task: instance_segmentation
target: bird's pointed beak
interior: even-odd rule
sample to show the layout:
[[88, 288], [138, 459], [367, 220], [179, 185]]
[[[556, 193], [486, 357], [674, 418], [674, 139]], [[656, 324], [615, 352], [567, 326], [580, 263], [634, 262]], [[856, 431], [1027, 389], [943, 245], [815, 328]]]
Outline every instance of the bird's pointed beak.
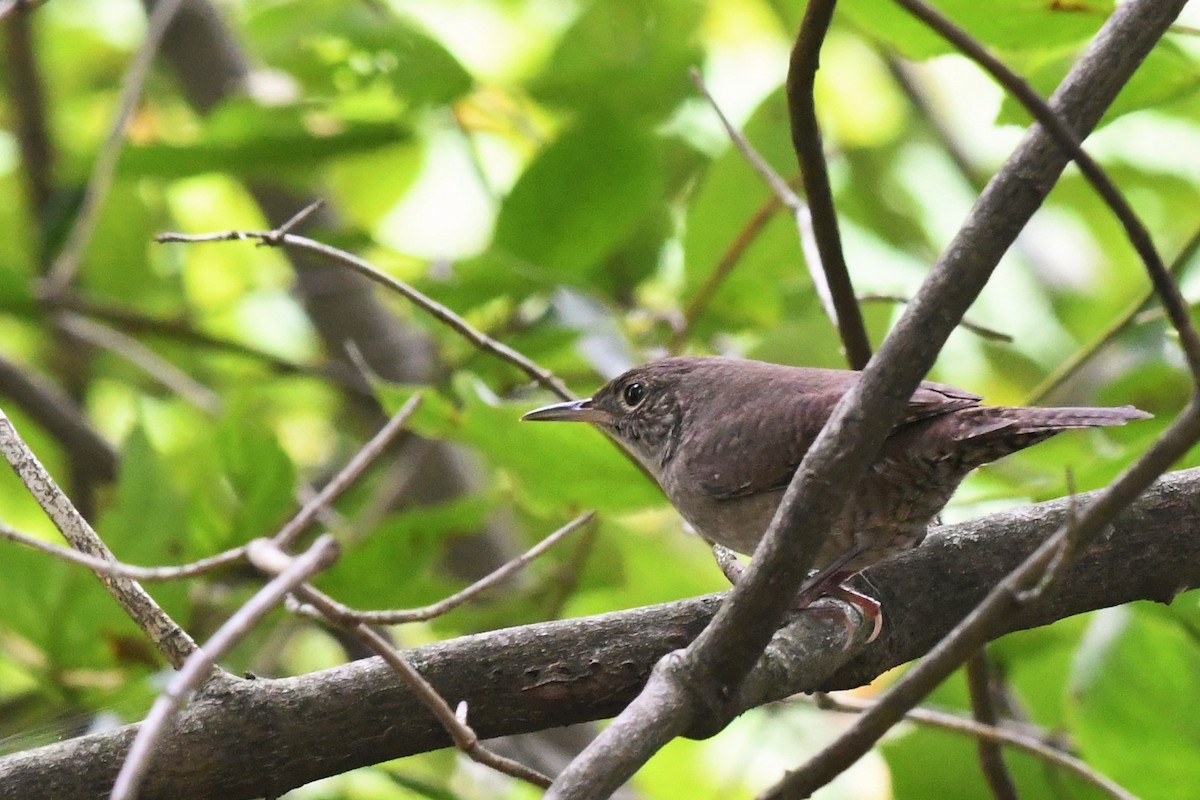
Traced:
[[525, 421], [579, 421], [603, 424], [610, 423], [612, 419], [611, 415], [606, 411], [593, 407], [591, 397], [586, 399], [563, 402], [535, 409], [523, 415], [521, 419]]

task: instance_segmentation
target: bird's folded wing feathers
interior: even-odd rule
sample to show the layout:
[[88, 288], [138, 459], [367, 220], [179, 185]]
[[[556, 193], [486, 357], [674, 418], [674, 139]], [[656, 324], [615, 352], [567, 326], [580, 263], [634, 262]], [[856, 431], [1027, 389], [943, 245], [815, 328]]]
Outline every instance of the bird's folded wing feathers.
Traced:
[[[789, 397], [792, 407], [786, 418], [792, 420], [792, 427], [787, 436], [765, 437], [753, 429], [755, 416], [724, 415], [716, 422], [698, 431], [690, 450], [698, 456], [696, 464], [721, 464], [720, 471], [702, 474], [690, 469], [689, 478], [697, 488], [715, 499], [728, 499], [786, 488], [800, 463], [847, 387], [836, 387], [837, 391], [824, 393], [796, 392]], [[981, 398], [965, 391], [925, 381], [918, 387], [896, 427], [901, 428], [915, 422], [980, 404]], [[728, 459], [708, 456], [725, 447], [736, 447], [740, 440], [771, 442], [771, 446], [757, 448], [751, 457], [737, 464]]]

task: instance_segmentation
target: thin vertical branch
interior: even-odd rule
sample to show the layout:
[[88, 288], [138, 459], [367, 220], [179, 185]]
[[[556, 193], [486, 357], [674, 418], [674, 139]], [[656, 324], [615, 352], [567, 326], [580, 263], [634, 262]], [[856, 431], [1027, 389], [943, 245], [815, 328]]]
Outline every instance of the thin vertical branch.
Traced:
[[[992, 668], [985, 648], [981, 648], [966, 661], [965, 668], [973, 716], [979, 723], [994, 728], [998, 726], [998, 719], [992, 698]], [[980, 737], [975, 742], [983, 776], [996, 800], [1019, 800], [1014, 781], [1003, 759], [1003, 754], [999, 743], [990, 738]]]
[[837, 314], [837, 324], [850, 367], [861, 370], [871, 358], [871, 347], [844, 256], [814, 102], [814, 89], [821, 45], [829, 28], [836, 0], [809, 0], [791, 56], [786, 86], [793, 146], [799, 161], [822, 269], [826, 277]]

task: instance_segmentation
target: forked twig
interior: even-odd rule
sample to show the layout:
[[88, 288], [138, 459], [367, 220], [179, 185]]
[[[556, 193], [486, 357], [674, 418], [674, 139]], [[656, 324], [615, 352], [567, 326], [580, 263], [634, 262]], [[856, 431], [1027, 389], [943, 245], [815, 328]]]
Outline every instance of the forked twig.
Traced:
[[458, 592], [430, 605], [415, 609], [370, 611], [357, 610], [326, 597], [320, 610], [303, 606], [292, 609], [306, 616], [328, 619], [342, 625], [358, 623], [389, 625], [429, 620], [442, 615], [468, 602], [480, 594], [510, 578], [563, 539], [592, 522], [595, 516], [594, 510], [580, 515], [542, 540], [524, 553], [510, 560], [492, 572]]
[[360, 448], [346, 465], [310, 499], [304, 505], [297, 514], [276, 533], [273, 539], [277, 546], [285, 547], [294, 542], [296, 537], [326, 508], [346, 489], [350, 486], [404, 428], [412, 414], [416, 412], [422, 401], [421, 395], [413, 395], [369, 441]]
[[[305, 553], [294, 558], [287, 558], [287, 563], [270, 582], [264, 586], [218, 629], [203, 647], [195, 650], [181, 667], [168, 686], [158, 697], [140, 726], [115, 782], [110, 796], [111, 800], [134, 800], [147, 771], [161, 732], [170, 722], [189, 694], [197, 689], [211, 674], [218, 660], [243, 638], [262, 617], [282, 601], [285, 596], [317, 572], [329, 566], [338, 556], [338, 546], [332, 536], [324, 535], [317, 538]], [[247, 547], [252, 562], [260, 563], [258, 555], [263, 549], [272, 547], [267, 540], [256, 540]]]
[[381, 271], [365, 260], [344, 251], [311, 239], [286, 232], [287, 228], [295, 222], [291, 220], [278, 229], [270, 231], [230, 231], [208, 234], [163, 233], [154, 238], [160, 243], [173, 242], [186, 243], [255, 240], [265, 245], [286, 247], [318, 254], [329, 260], [347, 267], [369, 279], [403, 296], [469, 341], [479, 349], [514, 365], [537, 383], [563, 400], [574, 399], [573, 395], [557, 377], [522, 354], [483, 333], [445, 305], [439, 303], [408, 284]]
[[369, 648], [381, 656], [441, 724], [451, 738], [457, 748], [473, 760], [542, 788], [547, 788], [551, 782], [547, 776], [525, 765], [495, 753], [480, 743], [478, 736], [465, 721], [465, 712], [460, 716], [438, 692], [411, 664], [404, 656], [385, 639], [364, 622], [341, 622], [343, 606], [333, 602], [323, 593], [309, 586], [297, 586], [294, 593], [330, 620], [341, 625]]

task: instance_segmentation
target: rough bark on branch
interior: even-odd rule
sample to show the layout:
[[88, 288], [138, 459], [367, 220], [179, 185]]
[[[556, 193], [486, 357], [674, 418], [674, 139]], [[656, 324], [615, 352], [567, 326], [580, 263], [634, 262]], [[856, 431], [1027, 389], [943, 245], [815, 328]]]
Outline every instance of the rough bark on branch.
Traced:
[[[446, 734], [378, 659], [370, 659], [291, 679], [226, 681], [187, 708], [162, 745], [143, 797], [246, 798], [277, 795], [294, 786], [359, 766], [447, 746]], [[713, 596], [587, 618], [543, 623], [461, 638], [409, 651], [412, 662], [449, 701], [468, 700], [472, 725], [484, 736], [495, 736], [539, 730], [613, 715], [638, 692], [651, 668], [662, 655], [685, 645], [708, 621], [721, 598]], [[920, 656], [1020, 560], [1065, 519], [1070, 503], [1057, 500], [939, 529], [921, 547], [879, 565], [867, 573], [887, 615], [883, 635], [822, 685], [780, 686], [776, 695], [859, 686], [893, 666]], [[1200, 474], [1200, 468], [1168, 474], [1117, 521], [1110, 533], [1077, 558], [1056, 588], [1012, 623], [1013, 630], [1043, 625], [1074, 614], [1139, 599], [1168, 601], [1179, 592], [1200, 584]], [[67, 800], [105, 797], [135, 730], [128, 727], [0, 758], [0, 796]]]

